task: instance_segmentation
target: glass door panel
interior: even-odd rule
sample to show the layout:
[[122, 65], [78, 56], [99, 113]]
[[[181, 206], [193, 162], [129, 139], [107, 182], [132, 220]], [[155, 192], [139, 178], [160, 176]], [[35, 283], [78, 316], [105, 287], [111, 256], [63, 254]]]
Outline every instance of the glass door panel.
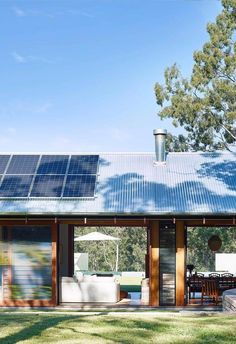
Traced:
[[2, 298], [6, 300], [50, 300], [52, 297], [52, 249], [51, 226], [15, 226], [13, 227], [2, 227], [1, 234], [2, 238], [1, 243], [3, 247], [3, 252], [0, 263], [1, 263], [1, 274]]

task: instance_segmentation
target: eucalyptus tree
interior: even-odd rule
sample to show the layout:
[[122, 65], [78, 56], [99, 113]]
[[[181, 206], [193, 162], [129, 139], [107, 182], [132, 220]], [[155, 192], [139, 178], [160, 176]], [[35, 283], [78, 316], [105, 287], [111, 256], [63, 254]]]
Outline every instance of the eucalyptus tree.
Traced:
[[165, 80], [163, 85], [156, 83], [155, 88], [156, 99], [157, 103], [160, 107], [158, 114], [162, 119], [171, 118], [174, 126], [179, 126], [185, 128], [185, 134], [178, 137], [169, 136], [169, 146], [170, 150], [184, 151], [189, 150], [207, 150], [228, 148], [228, 144], [236, 141], [236, 39], [236, 0], [222, 0], [222, 11], [216, 18], [215, 22], [207, 24], [207, 31], [209, 35], [209, 39], [203, 46], [201, 50], [194, 52], [193, 57], [194, 62], [191, 74], [188, 78], [184, 77], [176, 64], [167, 68], [164, 74]]

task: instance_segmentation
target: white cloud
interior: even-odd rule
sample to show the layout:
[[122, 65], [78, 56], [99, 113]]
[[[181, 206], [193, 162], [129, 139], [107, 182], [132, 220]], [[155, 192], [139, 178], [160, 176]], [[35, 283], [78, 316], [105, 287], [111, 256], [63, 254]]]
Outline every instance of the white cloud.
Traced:
[[50, 13], [39, 10], [35, 10], [29, 9], [26, 10], [18, 7], [13, 7], [12, 10], [14, 14], [18, 17], [25, 17], [30, 16], [41, 17], [54, 18], [59, 16], [72, 15], [76, 15], [85, 17], [90, 18], [94, 18], [94, 16], [88, 12], [76, 9], [70, 9], [63, 11], [58, 11]]
[[17, 128], [11, 127], [5, 129], [0, 132], [0, 143], [2, 151], [7, 150], [5, 151], [9, 151], [9, 146], [10, 144], [14, 144], [15, 140], [15, 136], [17, 132], [16, 129]]
[[57, 136], [53, 137], [53, 140], [51, 140], [47, 143], [49, 147], [50, 150], [55, 151], [65, 151], [63, 152], [69, 151], [71, 150], [73, 145], [71, 141], [68, 137], [62, 137], [64, 136], [56, 137]]
[[122, 128], [123, 129], [117, 128], [110, 128], [108, 132], [112, 140], [120, 141], [122, 142], [128, 138], [128, 133]]
[[6, 132], [9, 134], [13, 135], [16, 134], [16, 130], [17, 132], [16, 128], [12, 127], [8, 127], [10, 128], [7, 128]]
[[[55, 113], [50, 110], [53, 106], [52, 102], [48, 99], [36, 101], [32, 101], [21, 99], [16, 100], [12, 99], [9, 103], [5, 104], [0, 104], [0, 118], [7, 123], [4, 127], [4, 133], [11, 134], [15, 134], [17, 126], [22, 124], [21, 118], [23, 120], [29, 116], [33, 117], [37, 116], [43, 121], [50, 116], [51, 117], [56, 117]], [[18, 125], [15, 127], [15, 123]]]
[[55, 16], [53, 14], [41, 11], [35, 10], [29, 10], [31, 9], [26, 10], [18, 7], [13, 7], [12, 10], [14, 14], [18, 17], [35, 16], [40, 16], [52, 18]]
[[73, 9], [71, 9], [67, 10], [67, 12], [68, 14], [77, 15], [89, 18], [93, 18], [95, 17], [91, 14], [87, 12]]
[[50, 103], [46, 103], [41, 105], [36, 109], [36, 113], [42, 113], [40, 114], [45, 113], [52, 107], [52, 104]]
[[32, 55], [30, 55], [26, 57], [28, 61], [33, 61], [45, 63], [49, 63], [49, 64], [53, 63], [53, 61], [45, 58], [43, 57]]
[[26, 63], [27, 61], [27, 59], [23, 56], [16, 52], [14, 52], [11, 54], [14, 59], [17, 63]]
[[43, 57], [34, 55], [30, 55], [22, 56], [24, 55], [17, 53], [19, 52], [15, 52], [11, 53], [12, 56], [17, 63], [23, 63], [34, 62], [38, 62], [48, 64], [52, 64], [53, 62], [53, 61]]
[[18, 7], [13, 7], [12, 9], [16, 16], [21, 17], [22, 17], [26, 16], [26, 12]]
[[0, 137], [0, 141], [1, 149], [3, 152], [6, 148], [7, 151], [8, 147], [8, 144], [13, 141], [10, 139], [9, 140], [9, 136], [5, 136], [1, 135]]

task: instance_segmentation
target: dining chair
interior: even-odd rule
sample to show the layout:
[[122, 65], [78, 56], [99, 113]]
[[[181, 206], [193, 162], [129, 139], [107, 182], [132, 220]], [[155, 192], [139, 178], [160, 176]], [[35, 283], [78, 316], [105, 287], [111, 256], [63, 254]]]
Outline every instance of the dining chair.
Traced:
[[235, 281], [233, 277], [233, 274], [229, 273], [222, 273], [221, 276], [219, 280], [219, 288], [221, 295], [225, 290], [232, 289], [235, 287]]
[[209, 278], [218, 278], [216, 279], [220, 278], [220, 274], [218, 273], [210, 273], [209, 276]]
[[201, 278], [204, 278], [204, 274], [202, 273], [196, 273], [195, 275]]
[[201, 292], [202, 284], [202, 280], [204, 277], [204, 275], [202, 274], [195, 274], [191, 276], [190, 276], [188, 280], [189, 296], [189, 301], [191, 298], [195, 298], [195, 293], [199, 292], [199, 293]]
[[223, 273], [222, 272], [221, 277], [233, 277], [233, 274], [231, 273]]
[[219, 294], [219, 289], [218, 285], [217, 280], [213, 279], [203, 279], [202, 282], [202, 291], [201, 300], [201, 304], [203, 304], [204, 300], [209, 299], [207, 300], [212, 300], [217, 306], [218, 302]]

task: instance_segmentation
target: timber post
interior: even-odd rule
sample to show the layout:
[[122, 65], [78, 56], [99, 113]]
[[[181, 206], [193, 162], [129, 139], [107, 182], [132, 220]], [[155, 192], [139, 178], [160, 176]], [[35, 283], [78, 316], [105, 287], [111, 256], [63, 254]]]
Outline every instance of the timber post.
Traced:
[[149, 275], [150, 283], [149, 287], [150, 295], [149, 300], [150, 306], [158, 307], [160, 303], [159, 300], [159, 246], [159, 221], [152, 221], [151, 220], [149, 229], [150, 233], [149, 258], [150, 256], [149, 271]]

